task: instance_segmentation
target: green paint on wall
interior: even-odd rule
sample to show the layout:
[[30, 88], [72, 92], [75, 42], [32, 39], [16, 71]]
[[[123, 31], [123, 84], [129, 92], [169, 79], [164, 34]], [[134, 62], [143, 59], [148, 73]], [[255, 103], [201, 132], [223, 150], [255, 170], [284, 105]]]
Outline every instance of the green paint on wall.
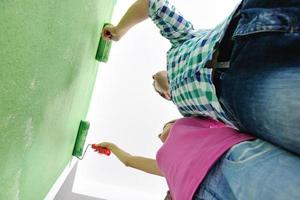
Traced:
[[0, 101], [0, 200], [39, 200], [43, 199], [71, 158], [73, 148], [80, 120], [86, 117], [96, 75], [98, 62], [95, 60], [95, 56], [102, 26], [110, 20], [115, 0], [53, 0], [49, 1], [43, 0], [1, 0], [0, 8]]

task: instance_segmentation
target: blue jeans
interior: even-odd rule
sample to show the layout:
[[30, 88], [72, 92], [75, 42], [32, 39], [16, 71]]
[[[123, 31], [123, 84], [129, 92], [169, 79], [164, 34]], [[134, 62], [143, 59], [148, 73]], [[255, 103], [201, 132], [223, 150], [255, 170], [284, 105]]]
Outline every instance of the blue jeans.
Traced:
[[193, 200], [300, 200], [300, 194], [299, 190], [300, 186], [300, 157], [297, 156], [262, 140], [258, 139], [257, 140], [244, 142], [234, 146], [216, 163], [197, 190], [194, 195]]
[[280, 1], [266, 0], [244, 0], [241, 9], [241, 16], [233, 35], [233, 49], [230, 60], [230, 68], [220, 76], [219, 100], [229, 119], [238, 127], [240, 131], [251, 134], [282, 147], [294, 153], [300, 154], [300, 50], [300, 0], [284, 0]]

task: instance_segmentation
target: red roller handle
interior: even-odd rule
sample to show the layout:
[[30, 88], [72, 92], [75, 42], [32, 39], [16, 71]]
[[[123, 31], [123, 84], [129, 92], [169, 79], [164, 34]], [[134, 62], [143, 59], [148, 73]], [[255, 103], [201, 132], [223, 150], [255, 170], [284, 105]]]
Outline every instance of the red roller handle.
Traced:
[[107, 148], [99, 146], [95, 145], [97, 144], [92, 144], [92, 148], [97, 152], [101, 154], [104, 154], [108, 156], [111, 154], [111, 150]]

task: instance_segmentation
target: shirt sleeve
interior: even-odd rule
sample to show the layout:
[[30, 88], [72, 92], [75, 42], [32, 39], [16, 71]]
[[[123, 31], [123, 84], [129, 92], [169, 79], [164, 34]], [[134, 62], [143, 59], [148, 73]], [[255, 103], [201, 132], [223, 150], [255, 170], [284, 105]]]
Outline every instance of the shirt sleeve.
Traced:
[[149, 16], [156, 25], [160, 30], [161, 35], [168, 39], [173, 45], [176, 45], [194, 37], [194, 33], [193, 35], [194, 30], [193, 25], [188, 21], [178, 12], [174, 6], [170, 4], [168, 0], [149, 0]]

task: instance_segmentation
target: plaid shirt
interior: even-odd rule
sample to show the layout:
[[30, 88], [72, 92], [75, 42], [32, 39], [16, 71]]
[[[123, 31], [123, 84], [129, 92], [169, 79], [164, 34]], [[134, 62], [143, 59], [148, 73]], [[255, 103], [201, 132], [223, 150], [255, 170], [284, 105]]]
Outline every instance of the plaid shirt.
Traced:
[[184, 116], [199, 116], [210, 117], [217, 120], [220, 120], [231, 126], [233, 126], [226, 116], [219, 103], [214, 85], [212, 81], [212, 69], [204, 67], [208, 62], [212, 60], [214, 52], [216, 51], [217, 47], [224, 35], [227, 27], [232, 17], [234, 12], [222, 23], [212, 30], [194, 30], [192, 25], [189, 21], [185, 20], [181, 14], [177, 11], [175, 7], [169, 4], [168, 0], [149, 0], [149, 16], [160, 30], [161, 35], [168, 39], [172, 45], [171, 49], [167, 53], [167, 65], [168, 77], [170, 85], [172, 100], [180, 112]]

